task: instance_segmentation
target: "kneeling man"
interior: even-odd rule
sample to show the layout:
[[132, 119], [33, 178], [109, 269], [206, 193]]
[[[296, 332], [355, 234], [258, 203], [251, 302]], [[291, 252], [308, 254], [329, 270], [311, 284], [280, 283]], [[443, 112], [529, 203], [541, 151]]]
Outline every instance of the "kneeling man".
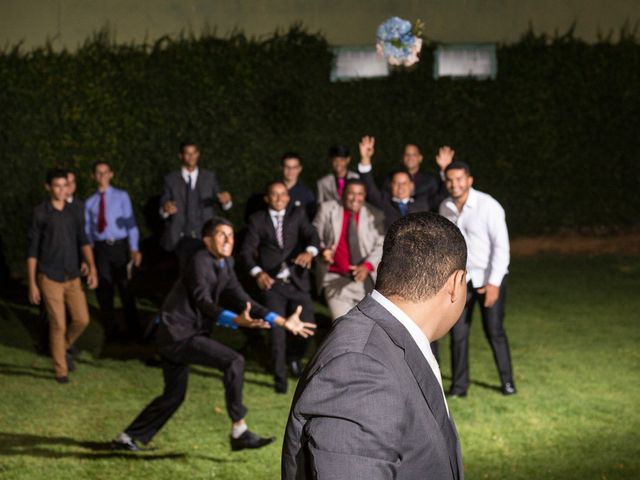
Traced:
[[296, 392], [287, 425], [282, 460], [282, 479], [366, 478], [371, 479], [463, 479], [463, 469], [458, 437], [445, 400], [439, 368], [428, 343], [443, 337], [458, 319], [466, 301], [466, 245], [460, 230], [448, 220], [433, 213], [422, 212], [408, 215], [393, 223], [386, 236], [374, 291], [345, 316], [339, 318], [306, 370]]

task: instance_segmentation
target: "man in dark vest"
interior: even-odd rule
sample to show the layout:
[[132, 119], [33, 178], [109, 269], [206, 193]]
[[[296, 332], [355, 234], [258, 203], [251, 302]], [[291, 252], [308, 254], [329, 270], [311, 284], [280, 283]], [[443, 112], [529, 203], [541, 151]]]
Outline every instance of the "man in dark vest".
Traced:
[[165, 228], [161, 240], [162, 247], [168, 251], [174, 251], [178, 257], [181, 272], [183, 270], [192, 254], [201, 248], [200, 232], [205, 222], [214, 217], [214, 206], [217, 202], [225, 212], [232, 207], [232, 199], [229, 192], [221, 190], [214, 172], [197, 167], [200, 154], [197, 144], [191, 141], [185, 141], [180, 144], [178, 155], [182, 164], [182, 169], [170, 173], [165, 176], [163, 193], [160, 200], [160, 214], [165, 220]]

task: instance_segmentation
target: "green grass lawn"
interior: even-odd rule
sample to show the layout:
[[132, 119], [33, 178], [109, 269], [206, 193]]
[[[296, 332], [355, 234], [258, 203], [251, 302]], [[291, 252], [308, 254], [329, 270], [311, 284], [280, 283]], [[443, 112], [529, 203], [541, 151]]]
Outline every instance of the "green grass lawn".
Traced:
[[[538, 257], [514, 261], [509, 281], [506, 327], [511, 344], [518, 395], [506, 398], [497, 393], [498, 380], [488, 343], [484, 339], [478, 314], [473, 326], [470, 357], [472, 384], [467, 398], [449, 401], [460, 433], [467, 479], [595, 479], [640, 478], [640, 384], [639, 380], [640, 353], [640, 258], [604, 257]], [[70, 384], [62, 387], [53, 382], [50, 360], [34, 354], [24, 322], [35, 321], [35, 310], [25, 306], [22, 298], [4, 298], [0, 303], [0, 479], [134, 478], [165, 479], [190, 478], [271, 479], [279, 477], [280, 446], [292, 394], [278, 397], [273, 391], [270, 377], [251, 363], [246, 376], [245, 396], [250, 428], [261, 434], [276, 434], [276, 444], [257, 451], [230, 452], [228, 441], [229, 422], [224, 412], [222, 383], [218, 371], [193, 368], [186, 402], [144, 453], [133, 454], [108, 451], [108, 440], [122, 429], [162, 387], [161, 372], [134, 357], [149, 352], [127, 351], [100, 354], [100, 329], [93, 323], [80, 341], [84, 350]], [[447, 341], [442, 344], [442, 368], [446, 388], [450, 369]]]

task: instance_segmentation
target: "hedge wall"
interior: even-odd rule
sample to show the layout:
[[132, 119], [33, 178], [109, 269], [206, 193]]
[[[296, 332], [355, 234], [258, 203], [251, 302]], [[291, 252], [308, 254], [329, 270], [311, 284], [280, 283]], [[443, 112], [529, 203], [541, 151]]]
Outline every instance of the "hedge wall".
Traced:
[[79, 172], [80, 197], [92, 191], [89, 168], [96, 159], [110, 160], [116, 172], [115, 183], [131, 192], [141, 226], [150, 232], [142, 212], [157, 212], [152, 199], [161, 189], [163, 174], [177, 165], [176, 145], [183, 137], [195, 138], [201, 145], [203, 166], [215, 169], [236, 200], [234, 220], [241, 221], [243, 201], [278, 172], [278, 156], [285, 150], [297, 150], [306, 158], [304, 176], [309, 184], [328, 170], [325, 151], [332, 142], [348, 143], [356, 152], [358, 138], [365, 133], [376, 135], [378, 174], [397, 162], [405, 141], [421, 144], [430, 169], [434, 152], [442, 143], [454, 146], [458, 157], [471, 163], [478, 188], [494, 195], [506, 207], [511, 233], [522, 234], [601, 225], [626, 227], [640, 224], [640, 137], [637, 126], [640, 115], [640, 46], [632, 34], [590, 45], [568, 35], [552, 38], [527, 34], [519, 43], [498, 48], [498, 77], [496, 81], [432, 80], [432, 44], [423, 52], [423, 61], [412, 72], [398, 72], [387, 78], [334, 84], [328, 81], [333, 54], [324, 39], [293, 26], [291, 31], [252, 41], [239, 34], [223, 39], [208, 34], [162, 39], [152, 45], [115, 45], [107, 32], [99, 32], [74, 53], [53, 51], [47, 47], [26, 53], [16, 47], [0, 52], [0, 243], [12, 266], [24, 260], [26, 232], [32, 207], [43, 198], [43, 175], [51, 166], [67, 166]]

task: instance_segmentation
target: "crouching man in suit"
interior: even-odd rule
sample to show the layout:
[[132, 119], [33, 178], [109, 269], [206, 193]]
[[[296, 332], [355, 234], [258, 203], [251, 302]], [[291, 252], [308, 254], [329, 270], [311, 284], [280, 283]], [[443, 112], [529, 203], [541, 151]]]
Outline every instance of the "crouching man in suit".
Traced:
[[[241, 250], [244, 263], [262, 291], [264, 304], [273, 311], [285, 315], [292, 313], [299, 306], [303, 307], [302, 319], [306, 322], [315, 323], [313, 301], [310, 294], [310, 282], [308, 270], [318, 253], [320, 243], [317, 232], [308, 219], [305, 210], [301, 207], [287, 208], [290, 200], [288, 189], [283, 181], [274, 181], [267, 185], [264, 196], [268, 208], [255, 213], [249, 219], [246, 237]], [[287, 346], [286, 331], [279, 327], [271, 329], [273, 370], [276, 393], [287, 393], [287, 358], [292, 374], [297, 378], [301, 373], [300, 362], [304, 356], [307, 345], [306, 339], [291, 338]]]
[[296, 335], [307, 336], [313, 335], [315, 326], [299, 321], [300, 309], [286, 319], [270, 311], [252, 300], [240, 285], [233, 269], [232, 251], [234, 243], [233, 228], [228, 221], [219, 218], [210, 220], [203, 225], [202, 238], [205, 248], [195, 254], [165, 300], [161, 310], [161, 321], [156, 338], [163, 361], [162, 366], [165, 385], [163, 393], [152, 401], [112, 443], [113, 449], [138, 450], [137, 442], [148, 443], [177, 410], [185, 398], [190, 363], [216, 368], [222, 371], [227, 411], [232, 423], [230, 440], [232, 450], [261, 447], [273, 442], [274, 438], [262, 438], [248, 430], [245, 418], [247, 410], [242, 401], [244, 370], [244, 358], [234, 350], [210, 338], [211, 329], [214, 323], [235, 329], [239, 327], [258, 328], [282, 327]]
[[322, 286], [326, 300], [334, 320], [348, 312], [352, 308], [368, 293], [372, 290], [377, 272], [377, 266], [381, 256], [384, 236], [384, 220], [383, 213], [374, 207], [365, 204], [366, 190], [364, 183], [358, 179], [351, 179], [345, 184], [342, 203], [333, 200], [322, 203], [313, 223], [319, 234], [322, 250], [316, 272], [318, 279], [317, 284]]
[[346, 315], [338, 320], [307, 368], [295, 394], [286, 430], [282, 459], [282, 479], [463, 479], [463, 470], [460, 447], [455, 427], [446, 403], [439, 369], [428, 343], [445, 335], [459, 318], [466, 302], [466, 246], [463, 236], [453, 223], [433, 213], [424, 212], [407, 215], [393, 224], [386, 236], [375, 290]]

